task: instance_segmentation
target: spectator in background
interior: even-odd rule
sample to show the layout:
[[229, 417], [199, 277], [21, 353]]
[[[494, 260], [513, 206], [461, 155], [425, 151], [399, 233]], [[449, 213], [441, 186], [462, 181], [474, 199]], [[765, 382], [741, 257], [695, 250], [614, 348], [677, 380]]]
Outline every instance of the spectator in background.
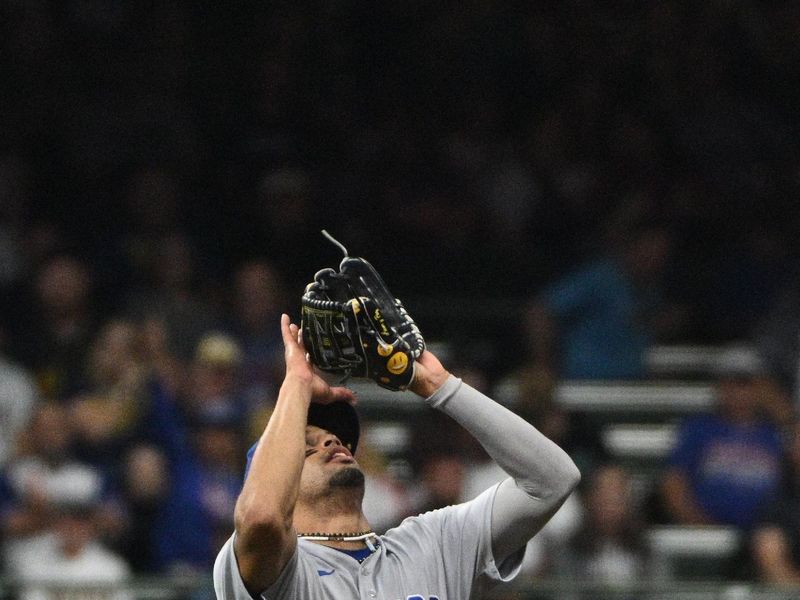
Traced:
[[[638, 379], [645, 375], [645, 352], [665, 329], [676, 329], [680, 311], [665, 298], [662, 278], [674, 244], [672, 233], [660, 223], [644, 221], [627, 228], [612, 241], [612, 251], [609, 255], [588, 261], [576, 271], [551, 285], [537, 298], [527, 314], [527, 335], [535, 366], [546, 376], [567, 379]], [[560, 340], [561, 347], [556, 347], [556, 340]]]
[[529, 541], [526, 547], [526, 553], [521, 566], [521, 573], [529, 578], [552, 577], [561, 577], [568, 573], [568, 545], [573, 536], [578, 532], [584, 520], [584, 507], [579, 495], [577, 490], [570, 495], [562, 506], [536, 536]]
[[24, 323], [17, 329], [12, 343], [25, 365], [31, 369], [45, 398], [61, 400], [78, 389], [83, 379], [85, 365], [86, 351], [95, 332], [97, 315], [92, 301], [93, 293], [92, 276], [84, 262], [72, 256], [62, 254], [52, 257], [40, 267], [33, 280], [33, 301]]
[[779, 496], [772, 502], [763, 507], [759, 521], [754, 528], [750, 541], [750, 549], [758, 579], [765, 583], [775, 585], [800, 585], [800, 425], [795, 424], [790, 430], [787, 442], [786, 480]]
[[777, 493], [781, 482], [782, 445], [776, 420], [785, 420], [788, 413], [786, 400], [771, 400], [764, 392], [764, 363], [753, 351], [745, 348], [730, 348], [720, 358], [716, 370], [716, 409], [714, 413], [690, 418], [680, 426], [676, 444], [660, 485], [663, 504], [671, 521], [678, 524], [695, 525], [715, 524], [730, 525], [746, 529], [752, 526], [763, 505]]
[[[25, 552], [33, 539], [48, 531], [60, 508], [67, 505], [80, 505], [100, 498], [100, 494], [105, 492], [107, 481], [99, 470], [74, 458], [73, 449], [73, 433], [69, 426], [66, 409], [60, 404], [51, 402], [36, 406], [20, 455], [8, 464], [3, 473], [6, 488], [10, 493], [0, 514], [0, 522], [5, 539], [5, 553], [9, 558]], [[115, 512], [103, 498], [102, 512], [107, 513]], [[112, 522], [106, 518], [105, 523]]]
[[184, 361], [175, 355], [169, 344], [169, 333], [166, 323], [157, 316], [151, 316], [139, 324], [140, 342], [140, 347], [143, 359], [154, 379], [158, 380], [163, 389], [171, 396], [177, 396], [187, 385], [188, 374]]
[[627, 581], [644, 579], [649, 574], [648, 553], [645, 545], [643, 524], [632, 499], [630, 474], [618, 465], [609, 464], [600, 467], [592, 474], [585, 498], [585, 518], [583, 526], [575, 533], [569, 544], [569, 563], [563, 573], [578, 581], [590, 580], [603, 585], [612, 585]]
[[242, 486], [244, 448], [241, 415], [228, 404], [211, 404], [200, 408], [192, 417], [189, 426], [189, 447], [179, 450], [180, 454], [171, 456], [170, 475], [170, 490], [159, 513], [155, 530], [155, 550], [158, 569], [164, 572], [197, 574], [205, 572], [212, 567], [215, 556], [228, 536], [233, 523], [233, 509]]
[[0, 327], [0, 471], [16, 452], [18, 435], [27, 427], [34, 405], [38, 401], [39, 393], [32, 376], [23, 367], [8, 360], [3, 352], [5, 339], [3, 331]]
[[199, 415], [211, 411], [224, 412], [231, 415], [237, 414], [242, 421], [243, 431], [248, 438], [256, 437], [267, 423], [271, 410], [271, 396], [248, 395], [245, 358], [242, 348], [236, 339], [224, 333], [213, 331], [203, 337], [197, 347], [186, 386], [186, 391], [181, 397], [181, 406], [185, 418], [190, 422]]
[[192, 445], [195, 451], [201, 479], [201, 484], [199, 498], [206, 517], [210, 522], [209, 546], [214, 557], [229, 536], [230, 528], [233, 524], [233, 508], [240, 492], [243, 474], [242, 457], [246, 450], [242, 433], [243, 429], [243, 420], [240, 414], [215, 406], [205, 408], [193, 421], [192, 432]]
[[[231, 337], [212, 331], [202, 338], [197, 346], [182, 395], [177, 397], [161, 380], [157, 369], [150, 370], [147, 382], [148, 406], [141, 406], [143, 425], [119, 461], [122, 496], [127, 509], [127, 527], [122, 534], [120, 549], [139, 573], [199, 573], [209, 568], [223, 540], [218, 539], [230, 531], [234, 503], [241, 486], [241, 458], [244, 454], [243, 429], [247, 414], [238, 389], [238, 371], [242, 352]], [[148, 339], [147, 345], [160, 347], [161, 342]], [[160, 351], [148, 358], [157, 360]]]
[[150, 372], [142, 357], [139, 341], [139, 331], [133, 322], [122, 319], [112, 319], [105, 323], [90, 347], [85, 373], [83, 390], [69, 401], [71, 424], [76, 434], [76, 449], [82, 458], [103, 469], [110, 474], [114, 469], [119, 457], [141, 432], [150, 403], [148, 384]]
[[[128, 564], [101, 541], [95, 522], [100, 496], [99, 488], [88, 489], [84, 498], [58, 502], [54, 508], [53, 518], [44, 531], [26, 542], [8, 557], [8, 573], [19, 580], [21, 587], [18, 600], [56, 600], [63, 597], [105, 600], [129, 600], [132, 596], [121, 587], [131, 573]], [[87, 586], [95, 585], [100, 586], [97, 590]]]
[[223, 411], [233, 414], [244, 415], [246, 408], [242, 395], [239, 375], [242, 361], [242, 352], [240, 347], [230, 336], [217, 332], [210, 332], [201, 338], [196, 348], [190, 370], [187, 393], [182, 402], [187, 419], [191, 421], [199, 415], [211, 410]]
[[122, 480], [121, 491], [127, 513], [126, 528], [120, 537], [118, 549], [129, 563], [134, 573], [143, 574], [153, 574], [158, 572], [159, 566], [156, 545], [160, 513], [170, 490], [169, 466], [164, 452], [154, 445], [141, 443], [131, 448], [122, 459]]
[[418, 487], [411, 490], [412, 514], [419, 514], [461, 502], [466, 473], [466, 465], [461, 455], [453, 450], [448, 451], [440, 450], [426, 457], [422, 463], [420, 470]]
[[276, 392], [276, 382], [281, 381], [283, 365], [282, 343], [280, 337], [275, 332], [274, 324], [286, 307], [287, 297], [284, 283], [281, 275], [273, 264], [266, 260], [256, 260], [242, 263], [235, 271], [233, 284], [234, 294], [227, 331], [241, 347], [243, 355], [240, 374], [243, 393], [248, 403], [257, 405], [272, 401]]
[[196, 249], [189, 236], [179, 232], [170, 232], [153, 242], [155, 250], [147, 255], [143, 285], [130, 294], [127, 306], [128, 312], [132, 319], [138, 322], [153, 320], [162, 323], [167, 336], [167, 345], [171, 354], [184, 361], [189, 361], [200, 338], [217, 325], [217, 316], [208, 298], [208, 289], [203, 289], [203, 274], [199, 268]]

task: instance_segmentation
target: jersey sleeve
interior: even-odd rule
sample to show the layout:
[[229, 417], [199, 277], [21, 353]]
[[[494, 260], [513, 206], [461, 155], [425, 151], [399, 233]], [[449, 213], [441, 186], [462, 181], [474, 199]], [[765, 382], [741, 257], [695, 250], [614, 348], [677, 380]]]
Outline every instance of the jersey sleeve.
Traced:
[[420, 553], [435, 553], [430, 558], [430, 565], [439, 564], [445, 579], [449, 597], [466, 598], [481, 597], [482, 592], [499, 582], [510, 581], [518, 574], [525, 551], [525, 546], [498, 565], [492, 553], [491, 532], [492, 507], [498, 486], [494, 485], [471, 501], [437, 510], [409, 519], [401, 525], [407, 539], [406, 544], [412, 548], [415, 544]]
[[249, 593], [241, 577], [234, 549], [235, 532], [223, 546], [218, 555], [214, 567], [213, 575], [214, 585], [217, 600], [278, 600], [317, 597], [319, 584], [305, 575], [308, 571], [308, 556], [300, 548], [301, 544], [297, 545], [293, 554], [281, 572], [277, 580], [265, 590], [254, 596]]
[[533, 537], [561, 505], [580, 480], [580, 471], [565, 452], [524, 419], [452, 376], [425, 402], [452, 417], [478, 440], [486, 451], [510, 477], [494, 488], [491, 498], [484, 500], [491, 514], [491, 524], [484, 529], [490, 532], [492, 549], [500, 558], [511, 557]]
[[234, 545], [235, 533], [227, 541], [223, 546], [217, 556], [213, 571], [213, 580], [217, 600], [253, 600], [253, 598], [246, 588], [240, 574], [234, 550]]

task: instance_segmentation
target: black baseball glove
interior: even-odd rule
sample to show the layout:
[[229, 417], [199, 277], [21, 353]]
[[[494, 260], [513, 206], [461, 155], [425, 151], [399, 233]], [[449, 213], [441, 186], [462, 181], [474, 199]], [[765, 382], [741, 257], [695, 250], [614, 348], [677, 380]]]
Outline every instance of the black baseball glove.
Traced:
[[425, 342], [418, 328], [399, 300], [393, 297], [381, 277], [364, 258], [350, 257], [345, 247], [323, 230], [323, 234], [343, 251], [344, 255], [338, 272], [331, 268], [323, 269], [316, 273], [314, 281], [308, 284], [302, 297], [302, 333], [305, 346], [314, 365], [323, 371], [342, 374], [346, 378], [350, 376], [371, 378], [383, 387], [395, 391], [404, 389], [413, 381], [415, 361], [425, 349]]

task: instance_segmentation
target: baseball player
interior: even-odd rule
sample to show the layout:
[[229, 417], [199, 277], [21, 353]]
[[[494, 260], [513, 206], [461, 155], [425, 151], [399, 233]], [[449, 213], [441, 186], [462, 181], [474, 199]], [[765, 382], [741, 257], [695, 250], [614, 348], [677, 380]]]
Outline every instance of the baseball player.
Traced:
[[235, 532], [219, 552], [214, 569], [214, 584], [218, 600], [350, 599], [423, 600], [463, 600], [480, 597], [493, 583], [511, 580], [517, 574], [527, 541], [535, 535], [561, 505], [580, 480], [580, 473], [567, 454], [528, 423], [450, 374], [429, 350], [420, 352], [409, 389], [465, 427], [510, 476], [471, 501], [411, 517], [381, 536], [374, 534], [361, 508], [365, 479], [353, 454], [359, 438], [351, 391], [327, 385], [309, 362], [299, 329], [283, 314], [281, 324], [287, 371], [271, 418], [252, 455], [246, 479], [235, 509]]

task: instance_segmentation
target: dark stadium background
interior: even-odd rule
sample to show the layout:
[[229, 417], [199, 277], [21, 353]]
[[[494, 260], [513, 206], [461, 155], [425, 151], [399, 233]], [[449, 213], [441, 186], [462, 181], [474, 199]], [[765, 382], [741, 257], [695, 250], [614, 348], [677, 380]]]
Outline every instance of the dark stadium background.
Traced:
[[255, 2], [80, 0], [0, 0], [0, 229], [3, 233], [0, 314], [4, 357], [35, 372], [40, 359], [29, 337], [37, 328], [33, 282], [40, 267], [53, 255], [73, 255], [88, 265], [94, 282], [91, 320], [96, 330], [123, 311], [148, 276], [130, 255], [130, 240], [153, 244], [172, 235], [181, 236], [196, 258], [191, 293], [224, 314], [231, 301], [231, 274], [242, 261], [267, 258], [287, 284], [283, 308], [298, 316], [300, 292], [318, 268], [337, 265], [340, 255], [318, 232], [325, 227], [355, 254], [369, 258], [433, 340], [449, 342], [456, 356], [495, 383], [527, 364], [523, 310], [548, 285], [604, 251], [631, 223], [655, 223], [669, 231], [675, 244], [661, 282], [663, 297], [682, 306], [683, 319], [655, 336], [655, 343], [713, 347], [756, 339], [759, 325], [797, 280], [800, 172], [800, 5], [780, 0], [498, 2], [489, 0], [457, 2]]

